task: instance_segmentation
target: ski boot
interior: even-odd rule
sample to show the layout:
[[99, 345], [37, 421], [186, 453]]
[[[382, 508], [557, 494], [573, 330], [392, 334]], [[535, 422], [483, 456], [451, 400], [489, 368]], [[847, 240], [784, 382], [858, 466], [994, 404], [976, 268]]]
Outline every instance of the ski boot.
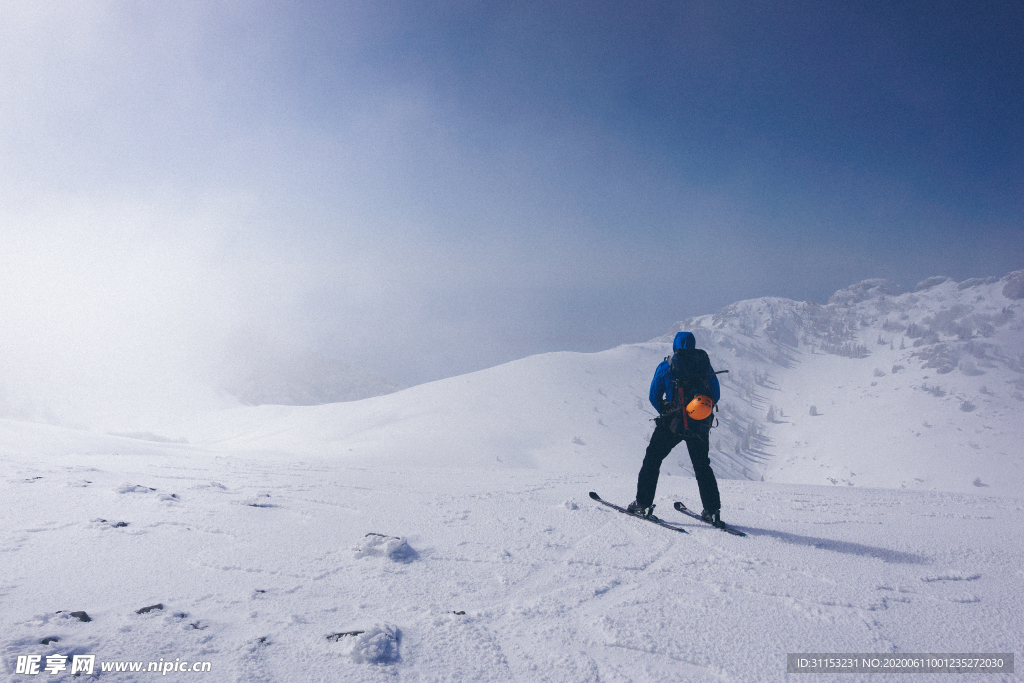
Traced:
[[721, 520], [720, 510], [709, 511], [706, 510], [702, 510], [701, 517], [702, 521], [711, 524], [716, 527], [722, 527], [724, 526]]
[[627, 506], [626, 511], [631, 514], [637, 515], [648, 519], [657, 520], [658, 518], [653, 515], [653, 511], [656, 505], [652, 504], [647, 507], [640, 506], [635, 500]]

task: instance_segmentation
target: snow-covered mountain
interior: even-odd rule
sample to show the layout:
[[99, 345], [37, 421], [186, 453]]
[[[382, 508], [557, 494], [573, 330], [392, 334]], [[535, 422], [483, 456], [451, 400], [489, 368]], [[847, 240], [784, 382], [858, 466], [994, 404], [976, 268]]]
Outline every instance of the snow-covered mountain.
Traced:
[[[597, 467], [626, 473], [636, 470], [652, 428], [647, 392], [655, 365], [670, 352], [670, 340], [678, 329], [692, 330], [717, 369], [724, 369], [718, 428], [712, 432], [712, 460], [719, 477], [794, 483], [888, 487], [1016, 494], [1024, 483], [1024, 423], [1017, 416], [1024, 402], [1024, 300], [1021, 292], [1024, 270], [1003, 277], [957, 283], [947, 278], [931, 278], [905, 294], [893, 283], [871, 279], [837, 292], [826, 305], [767, 297], [735, 303], [714, 314], [677, 323], [669, 333], [648, 343], [625, 345], [601, 353], [547, 353], [365, 401], [309, 407], [265, 406], [223, 412], [188, 434], [188, 441], [234, 451], [269, 451], [388, 460], [410, 457], [435, 466], [518, 467], [579, 471]], [[667, 467], [690, 471], [685, 451], [667, 461]]]
[[[142, 682], [168, 666], [171, 679], [195, 677], [178, 666], [208, 666], [209, 680], [240, 681], [776, 681], [787, 680], [786, 653], [1018, 653], [1024, 644], [1024, 506], [1021, 501], [1022, 303], [1024, 271], [996, 280], [957, 282], [932, 278], [908, 294], [880, 280], [840, 290], [826, 306], [771, 298], [736, 303], [717, 313], [681, 322], [663, 338], [593, 354], [551, 353], [361, 401], [311, 406], [265, 405], [212, 409], [200, 420], [172, 415], [123, 435], [0, 419], [0, 677], [30, 681], [32, 662], [46, 680], [71, 681], [73, 656], [94, 655], [99, 680]], [[739, 539], [674, 513], [671, 500], [698, 501], [683, 448], [666, 461], [658, 490], [658, 512], [685, 525], [686, 536], [617, 513], [587, 499], [588, 489], [620, 503], [632, 498], [653, 412], [646, 398], [651, 375], [677, 328], [692, 330], [724, 375], [719, 427], [711, 434], [726, 519], [748, 533]], [[1018, 673], [957, 675], [956, 680], [1014, 681]], [[906, 675], [871, 674], [871, 682], [906, 680]]]
[[722, 422], [713, 455], [722, 470], [733, 475], [775, 481], [954, 490], [967, 490], [973, 486], [1015, 495], [1024, 483], [1024, 422], [1019, 417], [1024, 401], [1024, 270], [1000, 278], [974, 279], [958, 283], [943, 277], [929, 278], [907, 293], [888, 280], [868, 280], [836, 292], [825, 305], [774, 298], [740, 301], [716, 313], [681, 322], [660, 341], [667, 342], [678, 328], [692, 330], [720, 368], [730, 368], [723, 381]]

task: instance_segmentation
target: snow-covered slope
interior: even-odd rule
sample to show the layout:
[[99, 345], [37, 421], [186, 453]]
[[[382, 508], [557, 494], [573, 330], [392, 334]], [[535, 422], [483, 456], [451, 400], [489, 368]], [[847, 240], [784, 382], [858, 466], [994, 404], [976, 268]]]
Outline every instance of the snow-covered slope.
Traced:
[[308, 407], [265, 406], [224, 411], [188, 433], [188, 441], [229, 452], [280, 452], [305, 457], [326, 455], [377, 462], [411, 460], [423, 465], [496, 468], [525, 467], [559, 470], [600, 467], [633, 469], [637, 452], [643, 453], [654, 413], [647, 399], [649, 374], [664, 355], [664, 344], [628, 345], [597, 354], [553, 353], [529, 357], [490, 369], [422, 385], [389, 395], [355, 402]]
[[[146, 681], [149, 664], [209, 663], [208, 674], [169, 672], [160, 679], [300, 683], [310, 681], [645, 682], [649, 681], [786, 681], [786, 652], [947, 653], [1021, 653], [1024, 630], [1023, 506], [1019, 499], [983, 495], [779, 484], [734, 480], [720, 482], [731, 520], [749, 534], [738, 539], [667, 510], [691, 531], [681, 535], [609, 510], [585, 497], [591, 488], [624, 503], [636, 478], [594, 469], [577, 473], [532, 469], [422, 468], [411, 453], [404, 462], [352, 464], [335, 457], [294, 460], [204, 452], [186, 444], [154, 444], [147, 452], [38, 455], [25, 441], [27, 456], [5, 456], [0, 486], [0, 677], [4, 680], [94, 680], [44, 672], [49, 657], [96, 654], [96, 668], [140, 662], [143, 673], [100, 673], [100, 681]], [[693, 479], [666, 475], [658, 488], [662, 501], [698, 499]], [[42, 673], [35, 677], [15, 673], [18, 657], [40, 656]], [[939, 680], [1009, 682], [1015, 675], [947, 676]], [[870, 681], [905, 680], [899, 676], [871, 675]]]
[[[736, 303], [715, 314], [681, 322], [677, 327], [692, 330], [720, 367], [729, 368], [722, 405], [726, 438], [716, 440], [718, 461], [747, 456], [748, 476], [769, 481], [878, 486], [967, 491], [973, 486], [1016, 496], [1024, 484], [1024, 422], [1018, 417], [1024, 405], [1024, 270], [1002, 277], [958, 283], [946, 278], [929, 278], [908, 294], [892, 283], [873, 279], [837, 292], [826, 306], [769, 298]], [[742, 439], [749, 433], [751, 449]]]
[[[1015, 495], [1024, 487], [1024, 422], [1017, 416], [1024, 403], [1024, 303], [1015, 287], [1021, 272], [1003, 278], [956, 283], [943, 277], [924, 282], [915, 292], [901, 294], [893, 283], [871, 280], [839, 291], [826, 306], [771, 297], [739, 302], [716, 313], [681, 322], [661, 339], [593, 354], [550, 353], [364, 401], [309, 407], [266, 406], [221, 412], [201, 427], [186, 428], [188, 441], [234, 452], [260, 451], [404, 461], [407, 457], [430, 466], [521, 467], [584, 472], [596, 467], [624, 473], [636, 471], [652, 427], [647, 393], [654, 366], [671, 351], [669, 344], [676, 329], [691, 329], [718, 369], [726, 369], [718, 428], [712, 432], [712, 459], [719, 477], [782, 482], [965, 491], [983, 488], [988, 492]], [[665, 464], [680, 471], [690, 470], [684, 448]]]
[[[210, 663], [209, 674], [170, 672], [169, 677], [235, 681], [785, 681], [786, 652], [1020, 653], [1024, 628], [1024, 504], [1021, 499], [1022, 272], [995, 281], [927, 281], [910, 294], [882, 281], [861, 282], [820, 305], [771, 298], [747, 301], [676, 326], [693, 330], [718, 369], [728, 369], [712, 452], [728, 520], [748, 532], [746, 539], [729, 536], [672, 512], [671, 500], [698, 501], [682, 447], [663, 465], [657, 511], [686, 525], [691, 534], [677, 534], [593, 504], [588, 489], [623, 504], [631, 498], [651, 425], [647, 391], [653, 367], [668, 353], [670, 337], [593, 354], [552, 353], [362, 401], [305, 407], [272, 405], [213, 410], [201, 420], [168, 417], [139, 431], [118, 435], [0, 419], [0, 674], [12, 681], [35, 680], [16, 672], [18, 658], [37, 654], [46, 680], [75, 681], [69, 670], [45, 673], [46, 656], [96, 655], [98, 662]], [[143, 681], [154, 673], [105, 672], [99, 680]], [[1012, 681], [1016, 674], [947, 677], [951, 680]], [[871, 675], [871, 681], [903, 680], [901, 676]]]

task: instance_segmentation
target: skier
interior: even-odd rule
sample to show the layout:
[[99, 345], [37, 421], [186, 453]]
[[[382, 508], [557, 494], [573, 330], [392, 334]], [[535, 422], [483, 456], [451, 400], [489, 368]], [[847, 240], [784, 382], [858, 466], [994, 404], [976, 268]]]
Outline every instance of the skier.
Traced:
[[659, 414], [638, 478], [636, 498], [627, 508], [629, 512], [653, 517], [654, 500], [661, 464], [675, 446], [685, 439], [697, 482], [703, 508], [701, 519], [717, 526], [722, 526], [720, 515], [721, 503], [716, 479], [709, 460], [709, 435], [713, 418], [706, 397], [717, 403], [720, 397], [720, 386], [706, 353], [697, 348], [693, 333], [681, 331], [676, 334], [673, 343], [673, 356], [665, 359], [656, 369], [650, 390], [649, 400]]

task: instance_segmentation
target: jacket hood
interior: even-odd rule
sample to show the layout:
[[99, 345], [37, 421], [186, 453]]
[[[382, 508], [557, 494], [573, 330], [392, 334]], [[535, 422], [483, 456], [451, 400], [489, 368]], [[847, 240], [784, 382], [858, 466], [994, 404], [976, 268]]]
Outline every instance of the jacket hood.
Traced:
[[679, 351], [681, 349], [691, 349], [696, 348], [694, 335], [690, 332], [684, 331], [680, 331], [675, 336], [673, 343], [673, 352]]

